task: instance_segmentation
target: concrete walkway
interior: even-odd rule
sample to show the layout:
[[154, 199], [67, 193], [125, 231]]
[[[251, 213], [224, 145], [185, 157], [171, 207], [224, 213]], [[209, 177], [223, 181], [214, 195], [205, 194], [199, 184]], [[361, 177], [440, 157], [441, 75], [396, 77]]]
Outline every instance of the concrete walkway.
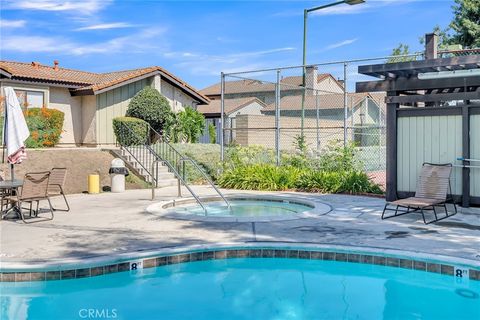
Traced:
[[[333, 210], [321, 216], [285, 221], [261, 222], [220, 222], [177, 220], [149, 213], [145, 209], [152, 204], [150, 190], [131, 190], [121, 194], [106, 193], [97, 195], [78, 194], [69, 196], [72, 212], [56, 212], [54, 220], [23, 225], [22, 221], [6, 220], [0, 222], [1, 241], [0, 254], [1, 267], [6, 268], [18, 264], [60, 263], [66, 260], [84, 261], [89, 259], [114, 255], [197, 245], [270, 243], [275, 242], [298, 244], [339, 245], [398, 250], [468, 259], [480, 267], [480, 209], [463, 209], [455, 216], [432, 225], [424, 225], [419, 214], [414, 213], [397, 218], [381, 221], [380, 216], [384, 203], [383, 199], [356, 196], [307, 194], [289, 192], [267, 194], [286, 194], [329, 204]], [[157, 202], [176, 198], [176, 187], [157, 189]], [[201, 194], [215, 194], [208, 187], [200, 186], [194, 189]], [[60, 199], [54, 199], [55, 203], [61, 204]], [[246, 192], [227, 191], [239, 194]]]

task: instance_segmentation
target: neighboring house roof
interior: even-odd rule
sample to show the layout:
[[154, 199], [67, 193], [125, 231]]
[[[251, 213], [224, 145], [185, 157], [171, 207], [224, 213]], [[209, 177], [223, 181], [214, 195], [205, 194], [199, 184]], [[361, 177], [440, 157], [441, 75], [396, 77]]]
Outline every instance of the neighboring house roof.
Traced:
[[[259, 80], [255, 80], [245, 79], [246, 80], [225, 81], [225, 87], [224, 92], [227, 94], [243, 93], [266, 92], [270, 92], [275, 91], [275, 83], [269, 82], [263, 82]], [[285, 85], [281, 90], [299, 90], [302, 88], [296, 88], [303, 85], [303, 76], [290, 76], [282, 79], [280, 83]], [[206, 96], [217, 96], [221, 94], [221, 83], [217, 83], [199, 91]], [[338, 81], [330, 74], [320, 74], [317, 76], [318, 82], [330, 77], [338, 83]], [[339, 83], [340, 87], [342, 85]]]
[[[309, 95], [305, 96], [304, 107], [305, 110], [316, 110], [318, 102], [318, 109], [344, 109], [344, 94], [323, 94], [321, 95]], [[385, 104], [385, 93], [347, 93], [349, 103], [349, 106], [355, 106], [367, 97], [375, 101], [375, 102], [383, 111]], [[280, 111], [288, 110], [292, 111], [297, 110], [301, 110], [302, 100], [302, 95], [298, 96], [286, 96], [280, 99]], [[275, 103], [271, 103], [261, 111], [264, 112], [271, 112], [275, 111]]]
[[170, 73], [161, 67], [155, 66], [143, 68], [105, 73], [95, 73], [64, 68], [56, 66], [55, 67], [42, 65], [37, 62], [27, 63], [8, 61], [0, 61], [0, 71], [3, 76], [16, 80], [39, 82], [44, 82], [64, 85], [70, 88], [73, 95], [88, 95], [101, 93], [126, 82], [135, 81], [137, 78], [155, 74], [159, 74], [169, 81], [180, 87], [186, 92], [196, 98], [201, 102], [208, 103], [209, 99], [201, 93], [179, 78]]
[[[253, 103], [257, 103], [264, 108], [267, 106], [261, 101], [257, 98], [253, 97], [245, 97], [247, 98], [224, 99], [224, 106], [225, 114], [228, 115], [245, 107]], [[221, 100], [211, 100], [208, 105], [197, 105], [197, 111], [205, 115], [219, 115], [221, 112]]]

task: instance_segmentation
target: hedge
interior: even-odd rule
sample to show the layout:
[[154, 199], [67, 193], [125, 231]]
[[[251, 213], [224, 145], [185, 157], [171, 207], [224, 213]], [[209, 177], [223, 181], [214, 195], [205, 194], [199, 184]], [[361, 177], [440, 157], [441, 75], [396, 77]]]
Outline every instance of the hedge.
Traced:
[[132, 117], [118, 117], [113, 119], [113, 129], [118, 143], [122, 145], [122, 146], [141, 145], [145, 144], [148, 140], [149, 131], [148, 128], [148, 123], [141, 119], [136, 118]]

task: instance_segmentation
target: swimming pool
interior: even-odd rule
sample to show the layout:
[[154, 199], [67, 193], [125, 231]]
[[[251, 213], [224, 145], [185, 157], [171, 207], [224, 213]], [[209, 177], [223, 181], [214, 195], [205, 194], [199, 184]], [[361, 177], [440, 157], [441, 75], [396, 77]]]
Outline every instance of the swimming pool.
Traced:
[[480, 281], [457, 283], [453, 276], [377, 265], [334, 261], [280, 258], [234, 258], [219, 260], [208, 260], [176, 264], [134, 271], [129, 271], [88, 278], [56, 281], [1, 283], [1, 319], [221, 319], [428, 319], [480, 319]]

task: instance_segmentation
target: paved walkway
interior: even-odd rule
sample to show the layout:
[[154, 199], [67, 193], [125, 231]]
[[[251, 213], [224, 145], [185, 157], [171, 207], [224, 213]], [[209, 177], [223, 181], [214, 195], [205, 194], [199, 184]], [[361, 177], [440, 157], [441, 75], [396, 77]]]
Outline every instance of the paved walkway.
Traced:
[[[219, 222], [176, 220], [149, 213], [145, 209], [152, 204], [150, 190], [131, 190], [121, 194], [108, 193], [96, 195], [77, 194], [69, 196], [72, 212], [57, 212], [53, 221], [24, 224], [20, 221], [0, 221], [1, 238], [0, 259], [3, 268], [19, 264], [59, 263], [66, 260], [77, 260], [84, 261], [88, 259], [133, 252], [138, 252], [195, 245], [234, 244], [269, 242], [356, 246], [384, 249], [397, 249], [420, 253], [434, 254], [472, 260], [480, 267], [480, 209], [461, 209], [456, 216], [435, 224], [424, 225], [419, 214], [410, 214], [394, 219], [382, 221], [380, 217], [384, 203], [383, 199], [355, 196], [306, 194], [289, 192], [279, 193], [325, 203], [333, 207], [331, 212], [321, 216], [285, 221], [263, 222]], [[156, 201], [175, 199], [176, 187], [158, 189]], [[194, 188], [201, 194], [213, 194], [211, 189], [202, 186]], [[229, 191], [227, 193], [245, 193]]]

